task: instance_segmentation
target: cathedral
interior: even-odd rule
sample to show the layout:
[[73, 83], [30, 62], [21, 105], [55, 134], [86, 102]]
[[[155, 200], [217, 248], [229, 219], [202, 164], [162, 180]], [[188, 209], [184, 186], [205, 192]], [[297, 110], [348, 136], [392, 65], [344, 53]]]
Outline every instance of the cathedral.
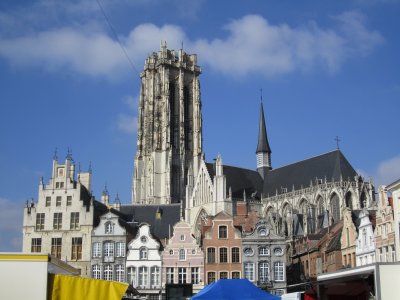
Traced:
[[220, 155], [211, 163], [205, 161], [202, 145], [202, 123], [200, 81], [201, 68], [197, 64], [197, 56], [184, 53], [182, 49], [178, 51], [170, 50], [163, 44], [159, 52], [155, 52], [146, 59], [141, 78], [137, 139], [137, 150], [135, 154], [132, 198], [133, 205], [140, 205], [181, 203], [185, 220], [198, 228], [205, 216], [214, 216], [222, 211], [234, 216], [238, 201], [244, 201], [262, 217], [266, 217], [276, 233], [289, 237], [307, 235], [341, 220], [343, 208], [358, 209], [375, 206], [373, 183], [365, 181], [354, 169], [339, 149], [281, 167], [272, 168], [272, 152], [268, 139], [263, 104], [261, 100], [258, 134], [256, 144], [256, 164], [254, 170], [224, 165]]

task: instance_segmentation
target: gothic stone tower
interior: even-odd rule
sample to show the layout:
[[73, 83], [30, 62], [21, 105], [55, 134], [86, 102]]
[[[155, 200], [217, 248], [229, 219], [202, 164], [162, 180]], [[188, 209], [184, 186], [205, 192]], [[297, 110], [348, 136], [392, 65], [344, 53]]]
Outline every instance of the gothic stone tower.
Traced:
[[190, 167], [196, 177], [202, 153], [202, 122], [199, 77], [201, 70], [197, 63], [197, 56], [186, 54], [182, 49], [178, 51], [170, 50], [163, 44], [160, 51], [149, 56], [145, 61], [144, 70], [141, 74], [141, 90], [139, 103], [137, 141], [137, 150], [134, 163], [132, 202], [136, 204], [164, 204], [180, 202], [185, 198], [185, 189], [187, 174]]

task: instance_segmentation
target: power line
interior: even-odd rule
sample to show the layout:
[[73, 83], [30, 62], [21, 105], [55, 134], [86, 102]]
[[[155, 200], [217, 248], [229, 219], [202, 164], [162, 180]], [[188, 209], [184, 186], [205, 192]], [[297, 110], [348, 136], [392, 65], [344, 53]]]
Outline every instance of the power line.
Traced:
[[115, 30], [106, 14], [104, 9], [99, 0], [96, 0], [97, 3], [103, 15], [113, 34], [123, 52], [125, 56], [129, 62], [133, 70], [139, 74], [140, 74], [136, 68], [135, 67], [127, 52], [125, 48], [122, 44]]

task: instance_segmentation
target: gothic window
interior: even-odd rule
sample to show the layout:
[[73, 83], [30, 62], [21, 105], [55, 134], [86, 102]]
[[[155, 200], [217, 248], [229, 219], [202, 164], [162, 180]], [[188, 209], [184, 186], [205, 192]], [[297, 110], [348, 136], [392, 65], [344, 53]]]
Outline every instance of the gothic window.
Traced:
[[360, 199], [360, 207], [363, 208], [365, 207], [366, 203], [366, 197], [365, 192], [362, 192]]
[[330, 209], [331, 209], [330, 216], [332, 221], [332, 225], [334, 223], [337, 223], [340, 219], [340, 207], [339, 198], [337, 194], [333, 194], [331, 198]]
[[347, 192], [345, 198], [346, 207], [351, 208], [349, 209], [353, 210], [352, 195], [351, 192]]

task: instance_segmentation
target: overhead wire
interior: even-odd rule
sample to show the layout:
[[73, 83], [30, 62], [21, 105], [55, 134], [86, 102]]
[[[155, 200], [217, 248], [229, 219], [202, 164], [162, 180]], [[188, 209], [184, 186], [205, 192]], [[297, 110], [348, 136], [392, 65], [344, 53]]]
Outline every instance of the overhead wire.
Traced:
[[125, 48], [121, 42], [115, 30], [106, 14], [104, 9], [99, 0], [96, 0], [97, 3], [111, 31], [117, 41], [125, 56], [129, 62], [133, 70], [139, 74], [141, 73], [137, 70], [129, 56]]

